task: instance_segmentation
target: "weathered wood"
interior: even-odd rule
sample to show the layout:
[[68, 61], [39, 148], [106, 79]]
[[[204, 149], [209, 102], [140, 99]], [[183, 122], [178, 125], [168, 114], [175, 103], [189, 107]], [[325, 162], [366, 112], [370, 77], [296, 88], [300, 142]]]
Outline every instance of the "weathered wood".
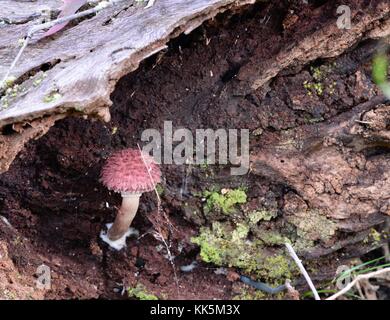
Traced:
[[[310, 130], [309, 126], [296, 129], [285, 135], [285, 139], [275, 144], [264, 146], [264, 150], [251, 158], [254, 164], [253, 172], [260, 175], [273, 172], [276, 180], [286, 181], [298, 192], [300, 197], [323, 212], [329, 217], [336, 219], [347, 219], [353, 216], [366, 218], [377, 213], [390, 215], [390, 164], [379, 157], [366, 159], [362, 156], [361, 151], [380, 146], [390, 146], [390, 141], [387, 130], [380, 124], [387, 122], [389, 117], [390, 105], [382, 104], [386, 99], [382, 97], [377, 97], [371, 101], [363, 104], [319, 127], [316, 137], [311, 136], [306, 141], [302, 141], [298, 144], [291, 143], [291, 139], [308, 136], [306, 130]], [[355, 121], [358, 119], [365, 119], [369, 117], [368, 126]], [[286, 211], [294, 214], [301, 209], [297, 208], [285, 208]], [[285, 199], [287, 204], [296, 203], [291, 199]], [[297, 197], [294, 193], [290, 197]]]
[[[248, 110], [250, 116], [261, 114], [258, 118], [250, 119], [259, 134], [252, 139], [251, 170], [248, 176], [258, 188], [241, 214], [244, 222], [246, 214], [254, 208], [270, 208], [276, 212], [276, 217], [251, 227], [250, 240], [261, 240], [268, 255], [274, 255], [280, 239], [267, 239], [267, 235], [289, 235], [298, 247], [300, 257], [307, 259], [328, 258], [343, 264], [343, 260], [366, 253], [386, 241], [388, 231], [380, 229], [384, 221], [390, 219], [390, 164], [389, 157], [390, 137], [388, 127], [390, 115], [390, 104], [359, 71], [353, 71], [350, 77], [338, 77], [343, 84], [356, 81], [356, 87], [348, 86], [350, 95], [337, 93], [338, 97], [358, 96], [362, 85], [368, 92], [325, 119], [314, 118], [275, 127], [268, 117], [279, 117], [288, 121], [288, 111], [278, 112], [278, 99], [284, 99], [291, 110], [306, 111], [305, 105], [314, 105], [329, 96], [309, 97], [308, 92], [291, 87], [282, 79], [286, 73], [277, 75], [288, 68], [288, 77], [295, 73], [309, 73], [302, 66], [316, 59], [336, 56], [347, 50], [352, 49], [340, 58], [340, 68], [350, 68], [345, 61], [356, 58], [374, 42], [361, 40], [389, 36], [389, 4], [382, 0], [381, 6], [365, 11], [362, 20], [357, 19], [351, 30], [336, 31], [335, 19], [316, 19], [325, 12], [319, 10], [312, 22], [315, 28], [302, 28], [302, 34], [291, 40], [287, 39], [274, 55], [252, 54], [244, 63], [237, 76], [223, 85], [228, 89], [218, 93], [216, 100], [237, 102], [237, 109], [227, 113], [229, 120], [243, 126], [237, 118]], [[16, 71], [21, 86], [26, 85], [27, 91], [16, 97], [8, 109], [0, 113], [0, 125], [7, 126], [0, 138], [0, 171], [6, 171], [9, 164], [27, 141], [41, 136], [57, 121], [72, 113], [109, 119], [110, 94], [119, 78], [137, 67], [141, 60], [162, 48], [171, 37], [192, 29], [206, 19], [227, 8], [249, 2], [210, 1], [203, 7], [199, 0], [195, 11], [192, 2], [168, 1], [182, 4], [178, 9], [164, 12], [162, 0], [158, 0], [150, 12], [131, 4], [102, 13], [49, 39], [38, 42], [28, 49]], [[48, 188], [47, 180], [53, 178], [46, 162], [37, 167], [34, 161], [49, 149], [55, 157], [63, 152], [64, 157], [58, 164], [59, 171], [70, 172], [75, 168], [84, 177], [86, 164], [70, 164], [85, 140], [73, 138], [85, 135], [83, 128], [77, 126], [78, 118], [61, 124], [40, 141], [31, 145], [5, 176], [2, 187], [2, 198], [7, 199], [15, 195], [16, 209], [9, 216], [21, 217], [24, 207], [38, 216], [43, 212], [60, 212], [69, 207], [67, 191]], [[137, 105], [137, 95], [140, 87], [145, 88], [150, 78], [140, 80], [140, 86], [127, 89], [133, 81], [131, 76], [129, 81], [122, 81], [113, 96], [120, 99], [115, 112], [122, 118], [124, 113], [118, 110], [134, 103], [132, 111], [151, 112], [160, 120], [165, 113], [155, 105], [157, 94], [150, 95]], [[205, 218], [193, 217], [195, 212], [202, 212], [203, 201], [194, 196], [184, 217], [201, 226], [219, 219], [217, 215]], [[8, 10], [17, 22], [5, 25], [16, 40], [20, 33], [13, 30], [25, 31], [32, 20], [29, 11], [16, 14]], [[167, 188], [166, 199], [176, 214], [183, 207], [182, 195]], [[42, 182], [34, 178], [34, 187], [24, 185], [24, 179], [19, 179], [17, 187], [13, 179], [23, 172], [43, 171], [39, 176]], [[318, 280], [332, 279], [335, 274], [330, 262], [312, 275]], [[185, 111], [187, 101], [178, 105], [168, 98], [170, 110], [177, 118], [188, 117]], [[18, 48], [13, 46], [12, 54], [4, 41], [1, 47], [4, 61], [10, 63]], [[134, 136], [121, 129], [132, 126], [133, 122], [123, 122], [116, 127], [121, 137]], [[238, 214], [220, 219], [227, 225], [236, 225]], [[155, 227], [163, 225], [158, 216], [151, 213], [148, 217]], [[172, 77], [162, 68], [159, 84]], [[61, 147], [65, 141], [78, 141], [76, 148]], [[277, 87], [286, 86], [288, 97], [281, 97]], [[47, 66], [46, 78], [38, 71], [43, 63]], [[174, 175], [178, 168], [166, 168], [166, 176]], [[61, 184], [68, 179], [65, 174], [54, 178]], [[90, 141], [99, 136], [91, 133], [84, 139]], [[39, 1], [29, 2], [31, 13]], [[101, 154], [96, 152], [98, 160], [89, 161], [88, 165], [100, 161]], [[160, 85], [158, 92], [172, 92]], [[221, 184], [218, 177], [211, 176], [212, 182]], [[253, 109], [238, 109], [252, 103]], [[357, 58], [359, 66], [368, 60]], [[16, 235], [10, 234], [2, 238], [13, 239]], [[262, 99], [263, 90], [271, 93]], [[301, 78], [293, 80], [301, 87]], [[251, 101], [244, 101], [249, 91]], [[275, 78], [276, 85], [266, 83]], [[136, 77], [143, 78], [146, 69]], [[148, 96], [147, 90], [143, 90], [141, 96]], [[201, 99], [203, 91], [194, 96]], [[88, 207], [88, 211], [99, 210], [94, 207]], [[183, 234], [178, 234], [177, 239], [183, 240]], [[27, 156], [34, 160], [26, 164]], [[190, 10], [182, 15], [183, 7]], [[376, 41], [369, 54], [374, 53]], [[143, 104], [152, 107], [142, 110]], [[80, 133], [72, 135], [76, 127]], [[111, 142], [103, 142], [109, 149]], [[96, 149], [92, 148], [88, 151], [92, 155]], [[43, 204], [42, 199], [53, 199]], [[167, 30], [165, 21], [171, 21]], [[359, 49], [350, 48], [359, 43]], [[53, 92], [60, 94], [55, 100]], [[34, 78], [28, 79], [32, 70]], [[226, 182], [226, 177], [222, 176], [221, 181]], [[222, 100], [223, 94], [229, 98]]]
[[[216, 14], [230, 7], [253, 2], [253, 0], [235, 1], [206, 1], [202, 0], [192, 1], [174, 0], [176, 1], [159, 1], [151, 9], [146, 9], [129, 1], [103, 11], [96, 16], [84, 21], [60, 34], [56, 35], [56, 39], [45, 39], [29, 46], [13, 74], [19, 77], [46, 64], [52, 64], [52, 68], [46, 72], [47, 77], [42, 81], [39, 88], [33, 87], [12, 102], [8, 107], [0, 112], [0, 126], [16, 122], [34, 119], [57, 109], [61, 112], [68, 108], [75, 108], [80, 110], [97, 109], [111, 105], [109, 95], [113, 90], [116, 80], [135, 69], [140, 61], [163, 48], [169, 39], [187, 30], [191, 30]], [[22, 38], [34, 21], [30, 21], [21, 25], [8, 24], [0, 28], [0, 75], [3, 75], [15, 56], [18, 49], [18, 39]], [[62, 96], [55, 101], [45, 104], [45, 97], [54, 90]], [[30, 6], [32, 11], [39, 8], [38, 3]], [[28, 10], [24, 9], [23, 17]]]
[[[359, 12], [359, 8], [354, 8], [351, 18], [357, 20], [352, 24], [351, 29], [340, 30], [337, 26], [335, 17], [334, 21], [306, 36], [298, 43], [290, 47], [283, 48], [276, 56], [261, 62], [254, 60], [246, 64], [240, 71], [238, 77], [241, 82], [245, 83], [248, 91], [255, 90], [261, 87], [278, 74], [282, 70], [292, 65], [297, 65], [304, 64], [319, 58], [325, 58], [336, 57], [352, 46], [359, 40], [373, 38], [383, 38], [390, 35], [390, 21], [389, 17], [390, 11], [390, 3], [381, 2], [378, 8], [371, 11], [366, 11], [362, 17], [356, 17]], [[321, 11], [315, 13], [317, 20], [320, 20]]]
[[41, 10], [48, 8], [56, 9], [60, 7], [63, 1], [59, 0], [22, 0], [18, 1], [12, 0], [1, 0], [0, 17], [0, 23], [2, 20], [4, 24], [8, 24], [13, 25], [18, 24], [22, 24], [30, 22], [37, 18], [41, 14]]
[[[20, 88], [15, 97], [10, 97], [0, 112], [0, 127], [17, 123], [31, 123], [47, 115], [64, 114], [75, 111], [99, 116], [107, 121], [110, 117], [107, 107], [111, 105], [110, 96], [118, 79], [137, 68], [142, 60], [164, 48], [169, 40], [184, 32], [189, 32], [207, 20], [228, 9], [254, 2], [256, 0], [181, 0], [157, 1], [153, 7], [146, 9], [137, 2], [130, 0], [104, 10], [90, 19], [84, 20], [51, 38], [40, 40], [28, 46], [12, 75], [16, 77]], [[0, 26], [0, 78], [3, 77], [19, 49], [19, 41], [34, 23], [34, 18], [44, 5], [53, 8], [58, 8], [60, 1], [52, 1], [20, 2], [7, 0], [2, 6], [0, 16], [3, 20], [7, 17], [8, 21]], [[1, 135], [0, 171], [5, 171], [15, 155], [6, 153], [10, 143], [15, 151], [23, 146], [15, 147], [12, 137], [5, 138]], [[37, 137], [36, 133], [28, 138]], [[39, 72], [44, 67], [47, 71]]]

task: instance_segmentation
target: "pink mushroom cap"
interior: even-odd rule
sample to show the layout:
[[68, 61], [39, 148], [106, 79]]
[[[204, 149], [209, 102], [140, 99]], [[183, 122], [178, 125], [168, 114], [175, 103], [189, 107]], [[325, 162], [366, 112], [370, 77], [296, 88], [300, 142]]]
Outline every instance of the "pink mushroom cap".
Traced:
[[161, 180], [161, 172], [159, 167], [152, 157], [144, 153], [143, 152], [141, 157], [141, 151], [137, 149], [126, 149], [115, 153], [108, 159], [101, 172], [101, 181], [107, 188], [116, 192], [139, 193], [152, 191]]

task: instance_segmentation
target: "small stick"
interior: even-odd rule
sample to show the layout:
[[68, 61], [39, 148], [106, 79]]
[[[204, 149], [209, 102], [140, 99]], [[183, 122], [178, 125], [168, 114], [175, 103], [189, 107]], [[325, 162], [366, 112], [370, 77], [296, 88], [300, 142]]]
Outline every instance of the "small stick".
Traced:
[[345, 287], [341, 290], [333, 295], [325, 299], [328, 300], [334, 300], [348, 292], [351, 288], [357, 284], [360, 280], [372, 278], [385, 273], [390, 272], [390, 267], [382, 269], [367, 274], [359, 275], [351, 282]]
[[[161, 241], [164, 245], [167, 251], [169, 261], [173, 270], [176, 286], [178, 297], [179, 295], [179, 283], [175, 265], [173, 256], [171, 252], [170, 247], [164, 238], [162, 234], [162, 233], [157, 230], [152, 233], [155, 237], [156, 239]], [[154, 181], [151, 175], [151, 170], [149, 166], [148, 166], [146, 162], [139, 144], [137, 144], [141, 157], [146, 168], [150, 179], [153, 185], [155, 185]], [[162, 212], [161, 207], [161, 199], [159, 195], [156, 187], [154, 187], [154, 190], [157, 197], [157, 202], [158, 207], [157, 208], [158, 212]], [[166, 216], [166, 218], [171, 226], [170, 222]], [[165, 217], [165, 212], [164, 215]]]
[[355, 120], [355, 122], [363, 124], [372, 124], [372, 122], [368, 121]]
[[313, 293], [315, 300], [321, 300], [317, 291], [310, 277], [304, 267], [301, 261], [296, 254], [293, 248], [289, 243], [285, 243], [286, 246], [291, 256], [294, 260], [299, 268], [301, 272], [305, 278], [310, 288]]
[[[137, 142], [137, 146], [139, 150], [141, 157], [142, 160], [147, 170], [149, 178], [154, 186], [155, 185], [156, 185], [155, 181], [154, 181], [152, 176], [151, 175], [151, 169], [147, 164], [144, 157], [141, 149], [139, 144]], [[157, 198], [158, 204], [159, 209], [161, 205], [161, 199], [158, 192], [156, 187], [154, 187], [154, 190]]]
[[288, 278], [285, 282], [286, 290], [287, 288], [287, 293], [289, 296], [291, 300], [300, 300], [300, 296], [298, 291], [291, 285], [291, 282]]

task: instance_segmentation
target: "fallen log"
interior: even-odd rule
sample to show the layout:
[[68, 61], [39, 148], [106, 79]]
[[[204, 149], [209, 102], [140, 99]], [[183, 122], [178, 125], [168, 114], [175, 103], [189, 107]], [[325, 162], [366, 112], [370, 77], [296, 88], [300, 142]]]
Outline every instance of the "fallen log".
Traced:
[[[200, 127], [249, 129], [251, 133], [250, 146], [250, 172], [243, 177], [231, 177], [223, 168], [194, 166], [163, 166], [165, 180], [162, 207], [173, 220], [174, 228], [163, 233], [172, 239], [174, 254], [191, 254], [200, 247], [200, 259], [218, 266], [233, 266], [239, 271], [276, 286], [282, 277], [298, 277], [286, 258], [284, 243], [288, 239], [310, 268], [309, 273], [317, 281], [333, 278], [337, 267], [388, 242], [388, 228], [385, 223], [390, 216], [389, 103], [369, 77], [371, 59], [379, 45], [388, 42], [390, 9], [388, 1], [346, 1], [353, 8], [352, 29], [337, 29], [336, 3], [330, 1], [318, 6], [309, 5], [300, 12], [292, 4], [279, 2], [246, 6], [253, 1], [158, 1], [147, 11], [130, 1], [70, 26], [52, 38], [43, 39], [29, 46], [15, 71], [16, 83], [27, 90], [10, 98], [8, 107], [0, 111], [1, 141], [0, 172], [0, 205], [17, 231], [28, 236], [40, 245], [57, 234], [52, 230], [53, 220], [64, 230], [63, 242], [55, 247], [60, 256], [77, 241], [86, 242], [95, 237], [118, 200], [101, 188], [98, 179], [103, 160], [110, 152], [138, 143], [140, 131], [150, 128], [161, 129], [161, 123], [167, 119], [174, 120], [174, 126], [195, 129]], [[23, 10], [9, 10], [5, 16], [13, 17], [0, 28], [0, 78], [18, 50], [16, 43], [36, 18], [37, 2], [29, 2]], [[131, 255], [146, 257], [151, 286], [171, 286], [165, 278], [173, 277], [169, 262], [164, 277], [160, 276], [161, 261], [153, 243], [145, 248], [131, 248]], [[215, 186], [219, 187], [216, 197], [223, 197], [232, 190], [246, 186], [246, 195], [231, 213], [207, 209]], [[110, 278], [132, 280], [136, 270], [131, 259], [98, 252], [99, 245], [91, 240], [95, 253], [124, 268], [110, 269]], [[197, 47], [185, 48], [175, 44], [166, 56], [153, 54], [164, 49], [169, 41], [183, 33], [190, 34], [183, 43], [194, 41]], [[151, 199], [140, 211], [155, 225], [158, 217]], [[134, 222], [146, 232], [150, 226], [145, 218]], [[97, 291], [90, 292], [82, 282], [83, 296], [98, 297]], [[198, 41], [191, 31], [203, 22], [205, 27], [195, 30], [203, 36]], [[90, 258], [91, 250], [82, 248], [80, 256]], [[11, 239], [14, 235], [7, 229], [1, 238]], [[106, 277], [96, 272], [95, 279], [106, 282]], [[211, 21], [220, 12], [225, 12], [221, 20]], [[229, 26], [230, 19], [241, 21]], [[102, 290], [112, 291], [111, 287], [104, 285]], [[212, 271], [206, 280], [215, 279]], [[109, 122], [92, 121], [95, 117]], [[168, 297], [178, 297], [172, 291]]]

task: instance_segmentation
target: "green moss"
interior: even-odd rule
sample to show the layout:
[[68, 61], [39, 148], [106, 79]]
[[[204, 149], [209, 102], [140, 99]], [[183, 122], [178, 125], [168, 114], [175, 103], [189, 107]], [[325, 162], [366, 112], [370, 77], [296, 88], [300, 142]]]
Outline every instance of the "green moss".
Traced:
[[262, 209], [263, 210], [258, 210], [251, 212], [248, 216], [249, 223], [250, 225], [254, 225], [258, 223], [260, 221], [269, 221], [277, 216], [277, 213], [275, 212], [270, 211]]
[[158, 297], [154, 295], [147, 292], [145, 288], [142, 284], [136, 284], [138, 285], [134, 288], [129, 288], [127, 289], [128, 295], [128, 297], [133, 298], [140, 300], [158, 300]]
[[25, 91], [25, 88], [22, 87], [18, 84], [13, 84], [13, 80], [8, 81], [10, 82], [5, 82], [6, 88], [4, 96], [0, 98], [1, 106], [3, 109], [8, 108], [10, 104], [17, 96]]
[[317, 67], [312, 67], [310, 68], [314, 79], [317, 81], [321, 81], [323, 76], [323, 72], [322, 72], [321, 68]]
[[260, 274], [265, 278], [278, 279], [291, 279], [292, 275], [292, 270], [295, 269], [291, 266], [289, 261], [285, 256], [281, 255], [277, 255], [275, 256], [269, 257], [264, 260], [264, 263]]
[[303, 84], [304, 88], [307, 89], [308, 93], [315, 93], [320, 96], [323, 94], [324, 90], [323, 84], [322, 83], [314, 82], [309, 82], [305, 81]]
[[269, 246], [278, 245], [282, 245], [289, 241], [290, 244], [290, 240], [284, 236], [276, 232], [272, 231], [267, 231], [265, 232], [260, 234], [259, 232], [258, 237], [263, 241], [265, 245], [271, 245]]
[[372, 228], [371, 227], [369, 235], [365, 238], [363, 242], [367, 244], [368, 243], [379, 244], [381, 241], [381, 235], [376, 229]]
[[387, 73], [389, 65], [389, 63], [386, 54], [382, 53], [380, 53], [375, 56], [373, 60], [373, 64], [372, 73], [373, 79], [376, 84], [380, 85], [387, 82]]
[[247, 196], [244, 190], [240, 189], [229, 189], [225, 192], [205, 191], [204, 195], [206, 199], [205, 212], [207, 213], [216, 210], [220, 211], [224, 214], [228, 215], [234, 212], [237, 204], [244, 204], [247, 200]]
[[259, 290], [254, 290], [251, 288], [245, 289], [247, 288], [243, 288], [239, 293], [232, 298], [234, 300], [264, 300], [267, 296], [266, 294]]
[[221, 231], [222, 225], [218, 222], [214, 222], [212, 226], [212, 230], [205, 228], [201, 228], [201, 232], [199, 236], [191, 239], [192, 242], [199, 245], [201, 249], [200, 255], [203, 261], [221, 266], [224, 260], [224, 251], [223, 249], [226, 245], [226, 241], [223, 237], [223, 231]]
[[297, 230], [297, 236], [304, 239], [312, 241], [318, 240], [327, 241], [335, 234], [337, 227], [336, 223], [329, 219], [321, 212], [317, 210], [311, 210], [306, 212], [304, 216], [295, 216], [290, 219], [291, 223], [296, 226]]
[[16, 80], [16, 77], [12, 76], [11, 76], [4, 80], [3, 87], [3, 89], [5, 89], [9, 88], [13, 86]]
[[5, 109], [9, 107], [18, 97], [28, 92], [32, 86], [35, 87], [39, 86], [42, 82], [46, 75], [45, 73], [40, 72], [35, 77], [31, 76], [29, 81], [26, 81], [22, 84], [15, 84], [16, 78], [14, 77], [10, 77], [1, 84], [1, 89], [4, 90], [4, 94], [0, 100], [0, 108]]
[[207, 162], [199, 164], [199, 167], [203, 170], [207, 170], [209, 168], [209, 164], [208, 166]]
[[328, 92], [328, 93], [333, 94], [334, 92], [335, 83], [332, 84], [325, 88], [325, 84], [327, 76], [332, 72], [333, 66], [329, 65], [322, 65], [318, 67], [310, 67], [310, 72], [312, 76], [314, 81], [310, 82], [311, 81], [305, 81], [303, 82], [303, 86], [307, 91], [308, 95], [317, 94], [315, 95], [322, 96], [324, 93], [326, 88]]
[[214, 222], [211, 228], [201, 228], [200, 233], [198, 237], [192, 238], [192, 242], [200, 246], [200, 256], [203, 261], [220, 266], [236, 267], [243, 270], [245, 274], [250, 274], [254, 277], [263, 279], [271, 284], [276, 283], [280, 283], [286, 279], [291, 277], [292, 274], [290, 270], [294, 269], [282, 255], [278, 255], [270, 257], [266, 255], [261, 241], [252, 241], [248, 238], [249, 226], [243, 223], [239, 223], [234, 227], [227, 223]]
[[385, 53], [384, 52], [380, 52], [374, 57], [373, 62], [373, 68], [372, 73], [374, 82], [378, 85], [383, 92], [385, 96], [387, 96], [390, 100], [390, 84], [388, 80], [388, 74], [389, 62], [387, 57]]
[[51, 92], [43, 98], [43, 102], [48, 103], [50, 103], [55, 101], [61, 98], [61, 94], [57, 93], [59, 92], [52, 91], [54, 92]]
[[298, 253], [300, 252], [304, 252], [308, 251], [315, 246], [315, 244], [313, 240], [310, 240], [302, 238], [299, 238], [294, 241], [293, 247]]
[[164, 193], [164, 189], [162, 185], [161, 184], [157, 184], [156, 187], [157, 192], [161, 197]]
[[249, 231], [249, 227], [246, 225], [242, 223], [238, 223], [236, 228], [232, 233], [232, 241], [234, 242], [239, 241], [246, 238], [248, 235]]
[[381, 235], [378, 231], [373, 228], [370, 231], [370, 235], [374, 242], [379, 243], [381, 240]]

